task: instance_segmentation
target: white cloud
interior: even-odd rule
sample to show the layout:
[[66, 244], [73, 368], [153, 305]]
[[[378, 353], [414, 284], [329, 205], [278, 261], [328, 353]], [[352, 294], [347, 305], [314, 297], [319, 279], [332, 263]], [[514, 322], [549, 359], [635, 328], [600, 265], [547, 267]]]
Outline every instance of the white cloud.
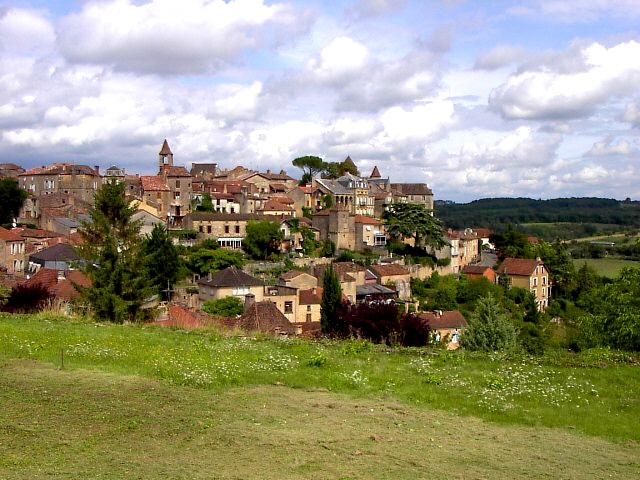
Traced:
[[635, 126], [640, 126], [640, 102], [631, 102], [626, 105], [624, 113], [622, 117], [624, 121], [629, 123]]
[[620, 139], [616, 142], [596, 142], [593, 146], [587, 153], [587, 155], [594, 156], [626, 155], [632, 154], [632, 146], [626, 139]]
[[579, 53], [580, 58], [569, 58], [569, 64], [574, 64], [577, 60], [581, 67], [579, 71], [563, 72], [552, 63], [563, 63], [558, 58], [537, 66], [531, 65], [527, 69], [512, 76], [490, 94], [489, 103], [492, 109], [499, 112], [506, 118], [525, 119], [548, 118], [569, 118], [584, 115], [612, 97], [621, 97], [635, 92], [640, 81], [640, 43], [631, 41], [617, 45], [608, 49], [597, 43], [570, 53], [574, 55]]
[[498, 45], [487, 52], [480, 55], [476, 60], [474, 65], [474, 69], [485, 70], [495, 70], [514, 63], [523, 59], [526, 52], [522, 47], [511, 45]]
[[9, 52], [12, 54], [30, 54], [44, 50], [49, 51], [53, 46], [55, 38], [53, 27], [41, 13], [37, 11], [15, 8], [10, 8], [3, 13], [0, 9], [0, 51], [5, 55]]
[[347, 37], [339, 37], [332, 40], [326, 47], [322, 49], [319, 62], [313, 59], [310, 63], [310, 67], [319, 77], [322, 81], [330, 83], [346, 81], [349, 77], [359, 74], [366, 63], [368, 55], [367, 48], [359, 42]]
[[295, 15], [283, 4], [266, 5], [262, 0], [233, 0], [226, 2], [215, 0], [153, 0], [140, 4], [127, 0], [89, 1], [83, 7], [81, 12], [69, 15], [60, 21], [58, 34], [61, 53], [71, 62], [113, 65], [116, 70], [149, 73], [175, 74], [212, 72], [235, 60], [240, 53], [248, 49], [255, 50], [263, 48], [274, 39], [269, 36], [275, 34], [271, 27], [283, 30], [275, 37], [300, 30], [307, 20], [305, 15]]

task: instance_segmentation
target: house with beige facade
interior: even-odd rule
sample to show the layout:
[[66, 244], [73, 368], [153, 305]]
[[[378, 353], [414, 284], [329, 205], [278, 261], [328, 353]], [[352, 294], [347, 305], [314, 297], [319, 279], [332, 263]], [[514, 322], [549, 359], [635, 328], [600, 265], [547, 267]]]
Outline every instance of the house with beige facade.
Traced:
[[229, 267], [209, 275], [198, 280], [198, 297], [201, 302], [209, 300], [217, 300], [231, 296], [236, 297], [244, 302], [245, 296], [249, 294], [253, 295], [256, 301], [262, 301], [264, 297], [264, 282], [234, 267]]
[[0, 269], [8, 274], [12, 275], [23, 276], [25, 268], [25, 241], [17, 232], [0, 227]]
[[551, 284], [548, 270], [546, 266], [539, 257], [535, 259], [506, 258], [497, 269], [498, 277], [506, 277], [509, 287], [519, 287], [529, 290], [534, 296], [539, 311], [544, 311], [549, 304], [551, 293]]
[[184, 220], [184, 228], [197, 231], [198, 239], [210, 239], [217, 240], [218, 244], [223, 247], [233, 249], [241, 249], [243, 240], [246, 235], [246, 228], [249, 221], [255, 221], [272, 220], [275, 218], [256, 214], [232, 214], [199, 212], [195, 212], [186, 216]]

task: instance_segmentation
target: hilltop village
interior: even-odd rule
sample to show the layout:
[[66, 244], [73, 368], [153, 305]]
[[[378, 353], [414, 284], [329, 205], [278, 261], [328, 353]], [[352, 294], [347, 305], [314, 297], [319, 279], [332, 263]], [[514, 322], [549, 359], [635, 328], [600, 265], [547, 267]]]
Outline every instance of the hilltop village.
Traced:
[[[203, 302], [233, 296], [254, 307], [246, 310], [259, 318], [244, 318], [242, 322], [283, 333], [299, 333], [319, 323], [322, 277], [323, 271], [330, 259], [303, 255], [301, 225], [312, 232], [318, 242], [332, 242], [336, 251], [375, 252], [379, 254], [375, 263], [366, 267], [354, 262], [333, 262], [345, 299], [354, 303], [370, 297], [410, 301], [410, 278], [426, 279], [436, 271], [442, 275], [462, 272], [471, 277], [485, 277], [495, 284], [497, 273], [489, 266], [478, 265], [482, 245], [488, 243], [489, 231], [485, 229], [447, 230], [444, 244], [435, 253], [438, 260], [435, 265], [406, 265], [403, 258], [389, 256], [386, 246], [388, 238], [381, 216], [387, 205], [401, 203], [418, 204], [433, 212], [434, 198], [432, 190], [423, 183], [395, 183], [375, 167], [368, 177], [349, 173], [330, 179], [314, 175], [306, 185], [282, 171], [278, 173], [253, 171], [240, 166], [227, 170], [214, 163], [192, 163], [190, 170], [174, 163], [174, 154], [165, 139], [158, 153], [158, 174], [150, 176], [128, 173], [114, 164], [103, 172], [96, 166], [61, 163], [25, 170], [14, 164], [0, 164], [0, 176], [14, 178], [28, 194], [15, 221], [19, 227], [0, 231], [0, 250], [5, 282], [41, 282], [64, 301], [77, 295], [72, 284], [89, 284], [72, 266], [78, 259], [73, 246], [79, 242], [78, 228], [87, 220], [96, 193], [104, 182], [125, 183], [126, 203], [135, 210], [134, 219], [141, 223], [140, 236], [148, 235], [159, 223], [174, 233], [173, 241], [190, 247], [208, 239], [225, 249], [241, 250], [249, 221], [268, 221], [278, 224], [283, 235], [280, 251], [289, 253], [298, 268], [282, 274], [274, 285], [253, 274], [251, 266], [241, 270], [232, 267], [192, 280], [191, 287], [175, 288], [169, 306], [160, 321], [196, 322]], [[540, 311], [547, 305], [550, 291], [545, 266], [537, 260], [520, 260], [512, 265], [505, 265], [514, 284], [522, 277], [522, 285], [533, 288]], [[443, 335], [454, 333], [466, 324], [459, 312], [429, 312], [432, 329], [440, 325]], [[357, 171], [351, 159], [347, 157], [345, 163]], [[265, 310], [261, 315], [255, 306], [262, 306]], [[208, 211], [201, 211], [204, 203], [209, 205]]]

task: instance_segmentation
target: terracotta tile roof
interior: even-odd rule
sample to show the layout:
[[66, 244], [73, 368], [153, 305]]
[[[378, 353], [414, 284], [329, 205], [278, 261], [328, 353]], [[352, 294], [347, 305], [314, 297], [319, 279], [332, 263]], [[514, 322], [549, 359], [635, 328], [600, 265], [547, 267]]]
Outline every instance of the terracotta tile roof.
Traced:
[[170, 191], [168, 186], [161, 176], [141, 176], [140, 179], [142, 186], [143, 191]]
[[281, 275], [280, 278], [283, 280], [290, 280], [304, 274], [304, 272], [297, 270], [289, 270]]
[[487, 270], [492, 270], [492, 268], [488, 266], [478, 265], [467, 265], [462, 268], [462, 273], [469, 274], [475, 274], [480, 275], [484, 274]]
[[312, 194], [317, 191], [319, 191], [319, 189], [318, 188], [313, 186], [314, 185], [305, 185], [297, 187], [304, 193], [307, 194]]
[[378, 264], [376, 265], [370, 265], [369, 268], [377, 277], [389, 276], [408, 275], [411, 273], [402, 266], [398, 264]]
[[537, 266], [543, 264], [540, 260], [536, 259], [506, 258], [497, 269], [497, 273], [501, 274], [523, 276], [531, 276], [534, 272]]
[[427, 321], [431, 329], [452, 328], [463, 328], [467, 326], [467, 322], [463, 315], [458, 310], [452, 311], [442, 311], [441, 313], [429, 312], [425, 312], [418, 314], [419, 318]]
[[2, 227], [0, 227], [0, 240], [12, 242], [19, 241], [24, 241], [23, 237], [22, 237], [15, 231], [6, 229]]
[[264, 211], [286, 211], [290, 212], [294, 210], [292, 207], [283, 203], [278, 199], [274, 198], [270, 198], [264, 205], [262, 209]]
[[355, 215], [355, 222], [357, 223], [375, 225], [379, 225], [383, 222], [375, 218], [370, 217], [363, 215]]
[[21, 227], [23, 228], [16, 229], [16, 233], [17, 233], [23, 238], [43, 239], [56, 238], [64, 237], [64, 235], [56, 232], [40, 229], [36, 229], [28, 228]]
[[319, 287], [315, 287], [307, 290], [299, 290], [298, 294], [299, 296], [299, 305], [306, 305], [321, 304], [323, 289]]
[[90, 280], [82, 271], [72, 270], [64, 271], [62, 277], [57, 270], [46, 268], [42, 268], [22, 284], [29, 286], [40, 284], [49, 290], [55, 297], [68, 301], [74, 298], [78, 298], [80, 294], [75, 286], [76, 284], [83, 287], [88, 287], [92, 284]]
[[278, 309], [275, 303], [267, 300], [266, 301], [256, 302], [249, 306], [242, 316], [237, 320], [236, 325], [246, 331], [251, 332], [257, 331], [274, 335], [278, 333], [294, 334], [295, 330], [291, 323]]
[[259, 286], [263, 286], [264, 282], [261, 280], [245, 273], [243, 271], [231, 266], [215, 273], [211, 275], [211, 278], [205, 277], [200, 279], [198, 283], [213, 287], [236, 287]]
[[47, 166], [37, 167], [26, 171], [20, 174], [19, 177], [45, 174], [48, 175], [77, 175], [79, 174], [93, 176], [100, 176], [97, 170], [91, 167], [84, 165], [79, 165], [67, 163], [57, 163]]
[[191, 174], [187, 171], [185, 167], [181, 166], [168, 166], [164, 167], [163, 172], [169, 177], [191, 177]]
[[478, 237], [483, 238], [488, 238], [491, 236], [492, 232], [490, 229], [486, 228], [472, 228], [472, 230]]

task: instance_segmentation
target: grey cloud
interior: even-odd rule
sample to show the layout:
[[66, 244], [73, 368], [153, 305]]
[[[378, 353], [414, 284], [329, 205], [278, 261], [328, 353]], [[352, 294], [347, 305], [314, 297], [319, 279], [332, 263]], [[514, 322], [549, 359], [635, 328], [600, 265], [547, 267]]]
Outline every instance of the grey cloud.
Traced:
[[479, 56], [476, 60], [473, 68], [479, 70], [496, 70], [519, 61], [524, 57], [525, 51], [522, 47], [509, 45], [498, 45], [489, 51]]

